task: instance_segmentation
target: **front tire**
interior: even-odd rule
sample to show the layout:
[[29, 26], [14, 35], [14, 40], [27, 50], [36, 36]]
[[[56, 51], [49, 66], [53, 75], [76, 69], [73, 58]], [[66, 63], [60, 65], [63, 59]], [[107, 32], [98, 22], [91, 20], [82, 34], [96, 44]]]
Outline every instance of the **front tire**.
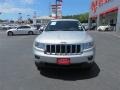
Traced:
[[12, 33], [11, 31], [6, 34], [9, 36], [13, 36], [13, 31]]
[[106, 27], [105, 31], [109, 31], [108, 27], [107, 29]]
[[29, 35], [33, 35], [34, 34], [33, 31], [29, 31], [28, 33]]
[[102, 31], [102, 29], [98, 29], [98, 31]]

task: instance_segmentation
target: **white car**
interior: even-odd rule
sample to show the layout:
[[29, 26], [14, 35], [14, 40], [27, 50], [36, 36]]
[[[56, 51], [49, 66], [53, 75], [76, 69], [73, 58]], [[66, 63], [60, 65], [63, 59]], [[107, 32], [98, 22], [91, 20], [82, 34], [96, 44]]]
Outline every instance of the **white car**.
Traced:
[[33, 52], [36, 59], [35, 58], [35, 63], [38, 68], [38, 69], [42, 67], [48, 67], [52, 65], [57, 65], [61, 67], [68, 66], [68, 67], [72, 65], [76, 65], [80, 64], [80, 66], [87, 67], [90, 69], [92, 66], [94, 61], [95, 53], [95, 47], [93, 38], [86, 32], [85, 33], [85, 29], [83, 28], [78, 20], [70, 19], [58, 19], [56, 20], [51, 20], [45, 29], [35, 40], [33, 44]]
[[19, 27], [12, 29], [7, 30], [7, 35], [10, 36], [16, 35], [19, 34], [28, 34], [29, 35], [38, 34], [39, 32], [36, 28], [29, 26], [19, 26]]
[[99, 26], [97, 29], [97, 31], [111, 31], [112, 29], [113, 28], [109, 25], [104, 25], [106, 26]]

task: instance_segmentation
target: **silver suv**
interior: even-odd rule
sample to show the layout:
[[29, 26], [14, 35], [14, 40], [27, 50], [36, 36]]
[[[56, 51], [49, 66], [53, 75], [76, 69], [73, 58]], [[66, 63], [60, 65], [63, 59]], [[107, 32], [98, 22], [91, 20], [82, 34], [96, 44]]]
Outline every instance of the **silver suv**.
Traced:
[[67, 67], [71, 66], [75, 66], [79, 64], [80, 67], [80, 65], [84, 67], [91, 68], [92, 64], [93, 65], [95, 53], [95, 47], [93, 39], [89, 34], [85, 32], [84, 28], [83, 28], [78, 20], [72, 19], [59, 19], [55, 20], [51, 20], [48, 24], [44, 31], [36, 38], [33, 44], [33, 51], [35, 58], [35, 63], [38, 68], [49, 66], [57, 66], [69, 68]]

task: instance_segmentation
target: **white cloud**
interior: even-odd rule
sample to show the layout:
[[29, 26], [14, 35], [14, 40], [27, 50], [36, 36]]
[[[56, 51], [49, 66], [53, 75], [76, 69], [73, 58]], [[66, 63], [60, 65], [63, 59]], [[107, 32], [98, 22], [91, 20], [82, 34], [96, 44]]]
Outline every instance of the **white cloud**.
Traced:
[[1, 5], [0, 8], [0, 12], [5, 13], [33, 13], [33, 10], [30, 8], [19, 8], [15, 6], [13, 6], [7, 3], [5, 3]]

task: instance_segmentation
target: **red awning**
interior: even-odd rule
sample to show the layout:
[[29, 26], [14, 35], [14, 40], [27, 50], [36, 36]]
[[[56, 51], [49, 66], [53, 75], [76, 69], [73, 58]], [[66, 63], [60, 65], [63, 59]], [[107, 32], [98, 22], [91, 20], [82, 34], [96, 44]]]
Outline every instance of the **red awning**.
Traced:
[[117, 12], [118, 11], [118, 7], [114, 7], [114, 8], [109, 9], [106, 11], [105, 11], [99, 15], [102, 16], [112, 12]]

